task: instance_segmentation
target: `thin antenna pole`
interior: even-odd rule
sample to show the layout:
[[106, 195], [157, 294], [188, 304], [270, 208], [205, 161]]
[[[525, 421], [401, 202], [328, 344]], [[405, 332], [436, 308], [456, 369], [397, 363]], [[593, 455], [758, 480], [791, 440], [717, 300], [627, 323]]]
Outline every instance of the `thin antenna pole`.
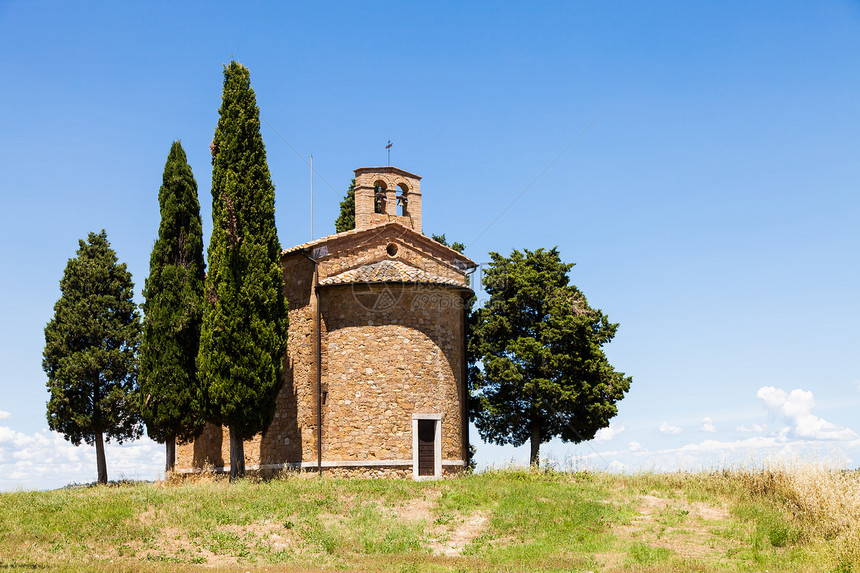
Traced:
[[310, 173], [311, 177], [310, 190], [310, 213], [311, 217], [310, 224], [311, 236], [311, 240], [314, 240], [313, 223], [313, 156], [311, 153], [310, 158]]

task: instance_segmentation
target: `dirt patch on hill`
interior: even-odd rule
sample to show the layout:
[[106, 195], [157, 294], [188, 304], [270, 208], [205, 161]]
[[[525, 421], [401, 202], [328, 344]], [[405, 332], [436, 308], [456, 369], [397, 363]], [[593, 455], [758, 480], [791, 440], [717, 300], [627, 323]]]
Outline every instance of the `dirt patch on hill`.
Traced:
[[395, 509], [396, 516], [401, 520], [413, 523], [419, 521], [432, 521], [432, 511], [441, 495], [441, 490], [429, 490], [423, 497], [411, 499]]
[[[715, 533], [719, 529], [727, 524], [731, 517], [725, 508], [700, 502], [689, 502], [683, 499], [671, 499], [648, 494], [641, 496], [636, 500], [636, 514], [628, 524], [613, 525], [612, 529], [621, 541], [633, 544], [643, 544], [656, 548], [666, 549], [681, 557], [694, 560], [706, 558], [712, 560], [726, 554], [733, 545], [731, 541]], [[594, 556], [604, 567], [611, 568], [620, 567], [624, 562], [627, 555], [617, 552], [609, 552]]]
[[[273, 553], [288, 551], [296, 553], [302, 552], [302, 544], [290, 527], [270, 520], [245, 525], [225, 524], [192, 538], [185, 530], [175, 527], [165, 527], [160, 529], [157, 535], [146, 541], [134, 541], [123, 547], [111, 548], [105, 551], [105, 558], [118, 558], [132, 556], [138, 560], [158, 562], [188, 562], [217, 567], [237, 564], [250, 549], [264, 547]], [[152, 516], [147, 513], [137, 516], [140, 520], [146, 522], [151, 520]]]
[[486, 528], [488, 521], [487, 515], [482, 512], [476, 512], [467, 516], [457, 516], [451, 525], [443, 530], [439, 536], [428, 544], [434, 554], [452, 557], [461, 555], [466, 546], [481, 534]]
[[440, 516], [435, 516], [433, 511], [441, 494], [441, 490], [431, 490], [424, 497], [409, 500], [396, 509], [397, 518], [408, 523], [425, 522], [427, 529], [427, 545], [435, 555], [452, 557], [461, 555], [466, 546], [481, 534], [486, 528], [488, 521], [487, 515], [481, 511], [465, 515], [460, 513]]
[[[145, 543], [137, 541], [130, 543], [127, 549], [136, 560], [141, 561], [166, 562], [188, 562], [204, 564], [211, 566], [220, 566], [236, 564], [238, 560], [235, 556], [213, 552], [208, 548], [200, 543], [191, 540], [183, 530], [173, 527], [162, 528], [157, 538]], [[112, 548], [109, 552], [111, 558], [121, 556], [125, 551]]]

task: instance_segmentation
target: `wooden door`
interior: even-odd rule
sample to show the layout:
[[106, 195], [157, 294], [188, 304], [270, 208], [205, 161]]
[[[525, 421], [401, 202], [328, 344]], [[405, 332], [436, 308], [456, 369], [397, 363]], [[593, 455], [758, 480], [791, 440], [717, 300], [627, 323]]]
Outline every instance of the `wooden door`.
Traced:
[[435, 420], [418, 420], [418, 476], [435, 476], [435, 434], [436, 436]]

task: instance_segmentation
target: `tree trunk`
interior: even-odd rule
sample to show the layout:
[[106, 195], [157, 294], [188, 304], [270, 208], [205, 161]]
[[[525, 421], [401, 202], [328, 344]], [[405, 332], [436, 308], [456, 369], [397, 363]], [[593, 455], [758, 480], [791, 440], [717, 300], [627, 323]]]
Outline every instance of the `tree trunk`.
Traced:
[[230, 481], [232, 481], [236, 478], [244, 477], [245, 473], [244, 446], [242, 439], [237, 434], [237, 432], [230, 428]]
[[530, 446], [531, 451], [530, 454], [530, 465], [535, 468], [539, 468], [539, 451], [541, 440], [540, 428], [537, 424], [533, 424], [531, 429]]
[[175, 436], [169, 436], [165, 443], [166, 451], [165, 474], [166, 477], [171, 475], [175, 468], [176, 444]]
[[95, 437], [95, 443], [97, 463], [97, 471], [98, 475], [97, 482], [100, 484], [107, 484], [108, 480], [104, 447], [103, 434], [102, 432], [96, 432]]

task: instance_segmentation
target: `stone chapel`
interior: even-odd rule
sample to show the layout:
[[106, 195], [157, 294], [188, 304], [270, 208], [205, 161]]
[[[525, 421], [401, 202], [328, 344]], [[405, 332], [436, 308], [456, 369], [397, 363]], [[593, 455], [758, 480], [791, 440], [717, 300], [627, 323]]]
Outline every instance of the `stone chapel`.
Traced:
[[[246, 470], [264, 472], [292, 469], [350, 475], [391, 475], [427, 479], [461, 471], [466, 466], [469, 447], [468, 434], [465, 333], [467, 300], [473, 295], [468, 278], [477, 265], [468, 258], [422, 234], [422, 197], [419, 176], [395, 167], [368, 167], [355, 170], [355, 229], [285, 249], [281, 257], [289, 312], [288, 350], [283, 363], [284, 384], [279, 396], [274, 420], [266, 432], [245, 443]], [[205, 467], [229, 472], [229, 436], [226, 429], [210, 424], [198, 440], [177, 447], [177, 470], [191, 473]]]

